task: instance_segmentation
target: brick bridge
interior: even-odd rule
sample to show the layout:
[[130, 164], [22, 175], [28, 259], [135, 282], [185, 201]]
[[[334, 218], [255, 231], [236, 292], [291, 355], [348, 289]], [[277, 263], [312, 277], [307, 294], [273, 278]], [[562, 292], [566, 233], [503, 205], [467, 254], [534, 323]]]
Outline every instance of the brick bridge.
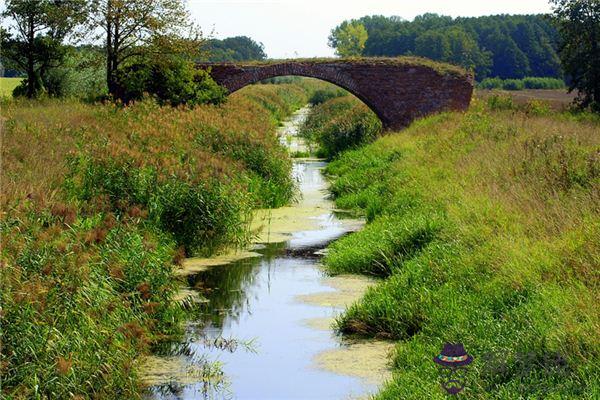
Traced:
[[213, 79], [232, 93], [250, 84], [272, 77], [294, 75], [316, 78], [330, 82], [345, 89], [363, 101], [380, 119], [385, 129], [401, 129], [417, 118], [447, 110], [465, 110], [469, 105], [473, 90], [473, 79], [471, 75], [457, 67], [417, 58], [400, 57], [394, 58], [322, 59], [293, 60], [240, 63], [199, 63], [198, 68], [209, 68]]

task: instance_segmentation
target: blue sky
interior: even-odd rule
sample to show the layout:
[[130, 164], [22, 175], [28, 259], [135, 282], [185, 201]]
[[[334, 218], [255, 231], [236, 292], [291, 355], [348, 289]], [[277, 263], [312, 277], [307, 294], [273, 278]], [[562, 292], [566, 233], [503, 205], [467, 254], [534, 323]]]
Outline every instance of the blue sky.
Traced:
[[263, 43], [269, 58], [332, 56], [333, 52], [327, 45], [327, 38], [331, 29], [344, 20], [369, 15], [379, 14], [389, 16], [394, 15], [411, 20], [417, 15], [429, 12], [453, 16], [476, 16], [498, 14], [533, 14], [550, 12], [551, 8], [547, 0], [481, 0], [477, 1], [445, 0], [300, 0], [188, 0], [188, 5], [194, 20], [202, 27], [204, 34], [220, 38], [241, 35], [245, 35]]

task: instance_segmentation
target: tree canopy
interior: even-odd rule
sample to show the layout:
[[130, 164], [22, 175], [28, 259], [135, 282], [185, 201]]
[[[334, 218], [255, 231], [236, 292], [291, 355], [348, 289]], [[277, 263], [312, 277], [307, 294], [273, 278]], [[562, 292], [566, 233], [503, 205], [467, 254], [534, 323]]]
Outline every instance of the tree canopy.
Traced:
[[582, 108], [590, 107], [595, 111], [600, 112], [600, 0], [551, 0], [555, 7], [555, 17], [561, 36], [559, 51], [565, 71], [569, 77], [571, 91], [576, 90], [580, 93], [578, 100]]
[[202, 48], [208, 54], [204, 57], [207, 61], [216, 62], [241, 61], [263, 60], [267, 57], [262, 43], [258, 43], [249, 37], [245, 36], [237, 36], [223, 39], [210, 39], [205, 42]]
[[28, 75], [19, 89], [29, 97], [34, 97], [40, 92], [45, 90], [46, 76], [49, 70], [61, 65], [65, 56], [65, 49], [62, 42], [73, 32], [75, 27], [84, 22], [86, 18], [86, 0], [73, 0], [69, 1], [53, 0], [7, 0], [1, 17], [8, 17], [12, 23], [7, 29], [0, 28], [0, 38], [3, 62], [11, 69], [24, 71]]
[[345, 21], [339, 26], [332, 30], [331, 34], [329, 37], [329, 46], [335, 49], [337, 55], [344, 57], [352, 57], [361, 55], [365, 47], [368, 37], [368, 33], [364, 25], [356, 21]]
[[141, 59], [148, 59], [167, 58], [173, 55], [187, 55], [198, 50], [200, 36], [191, 23], [184, 1], [180, 0], [91, 0], [93, 11], [89, 19], [92, 25], [102, 31], [102, 38], [105, 43], [107, 71], [107, 85], [110, 93], [114, 94], [118, 89], [117, 74], [122, 65], [139, 63]]
[[[475, 70], [478, 81], [487, 77], [512, 78], [520, 78], [531, 76], [563, 78], [560, 62], [557, 54], [558, 44], [558, 32], [546, 15], [504, 15], [469, 18], [455, 18], [433, 14], [425, 14], [417, 17], [412, 21], [406, 21], [399, 17], [366, 16], [356, 20], [345, 21], [331, 32], [344, 31], [345, 27], [362, 25], [367, 32], [365, 44], [359, 55], [368, 56], [384, 56], [417, 55], [452, 63]], [[344, 50], [342, 42], [329, 40], [338, 53]]]

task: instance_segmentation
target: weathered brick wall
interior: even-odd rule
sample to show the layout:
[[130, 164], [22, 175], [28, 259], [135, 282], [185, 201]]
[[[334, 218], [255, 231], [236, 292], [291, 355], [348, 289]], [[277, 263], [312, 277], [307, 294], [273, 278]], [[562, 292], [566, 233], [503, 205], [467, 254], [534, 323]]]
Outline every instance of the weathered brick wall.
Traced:
[[216, 81], [232, 92], [259, 81], [278, 76], [294, 75], [318, 78], [335, 84], [347, 90], [359, 98], [377, 114], [386, 129], [400, 129], [407, 126], [414, 119], [438, 112], [450, 110], [464, 110], [469, 106], [473, 90], [473, 77], [465, 73], [449, 73], [431, 66], [406, 63], [385, 61], [374, 59], [358, 59], [345, 62], [340, 60], [322, 61], [287, 61], [279, 63], [241, 64], [199, 64], [199, 68], [211, 67], [211, 74]]

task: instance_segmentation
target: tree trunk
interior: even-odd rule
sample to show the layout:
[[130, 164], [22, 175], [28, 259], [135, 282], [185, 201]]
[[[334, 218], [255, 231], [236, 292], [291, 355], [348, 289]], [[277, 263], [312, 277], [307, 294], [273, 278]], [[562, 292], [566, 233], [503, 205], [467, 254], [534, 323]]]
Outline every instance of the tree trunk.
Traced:
[[35, 97], [36, 91], [35, 84], [36, 86], [35, 65], [35, 40], [34, 21], [34, 17], [32, 13], [29, 16], [28, 46], [27, 63], [27, 97], [31, 98]]
[[112, 2], [111, 0], [108, 0], [105, 19], [106, 19], [106, 30], [107, 34], [106, 43], [106, 77], [107, 87], [110, 94], [114, 94], [116, 89], [115, 74], [114, 64], [113, 43], [113, 31], [114, 27], [113, 18], [114, 12]]

